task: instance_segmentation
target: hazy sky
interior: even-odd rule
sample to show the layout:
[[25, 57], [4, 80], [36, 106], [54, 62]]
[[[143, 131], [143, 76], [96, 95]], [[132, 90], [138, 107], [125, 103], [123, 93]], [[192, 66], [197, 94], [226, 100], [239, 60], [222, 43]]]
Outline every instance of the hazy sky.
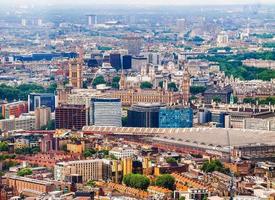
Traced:
[[74, 4], [72, 5], [79, 4], [135, 4], [133, 5], [138, 4], [143, 5], [141, 4], [158, 5], [214, 5], [235, 4], [253, 4], [257, 3], [266, 4], [275, 4], [275, 0], [0, 0], [0, 4], [2, 3], [9, 4], [13, 3], [20, 4], [28, 3], [49, 4]]

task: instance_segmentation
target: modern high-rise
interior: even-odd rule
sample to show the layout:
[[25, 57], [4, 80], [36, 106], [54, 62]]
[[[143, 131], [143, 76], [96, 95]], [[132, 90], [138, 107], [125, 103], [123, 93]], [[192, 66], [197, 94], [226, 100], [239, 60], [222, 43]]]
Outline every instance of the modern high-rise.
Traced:
[[76, 60], [72, 60], [74, 61], [70, 61], [69, 66], [69, 82], [72, 87], [78, 88], [82, 88], [83, 86], [82, 69], [82, 64]]
[[186, 27], [186, 23], [185, 19], [177, 19], [176, 22], [176, 31], [180, 33], [183, 33], [185, 31]]
[[31, 111], [35, 111], [35, 109], [43, 106], [48, 107], [51, 109], [51, 112], [54, 112], [55, 108], [55, 103], [56, 103], [55, 99], [55, 95], [51, 93], [30, 93], [32, 94], [28, 95], [28, 110]]
[[113, 53], [111, 54], [110, 55], [110, 62], [111, 66], [117, 70], [120, 70], [121, 68], [121, 55], [117, 53]]
[[131, 108], [128, 109], [128, 119], [127, 126], [132, 127], [140, 127], [157, 128], [159, 125], [159, 111], [161, 107], [165, 107], [164, 106], [163, 104], [154, 103], [156, 104], [144, 103], [142, 104], [133, 105]]
[[77, 105], [65, 104], [61, 104], [56, 108], [55, 115], [55, 121], [56, 129], [74, 129], [81, 130], [83, 126], [87, 125], [88, 124], [87, 119], [87, 110], [85, 106], [86, 105]]
[[63, 181], [67, 178], [65, 177], [72, 175], [72, 174], [76, 174], [83, 177], [82, 178], [83, 182], [85, 183], [90, 180], [96, 180], [94, 181], [103, 180], [109, 180], [111, 177], [112, 170], [111, 165], [107, 164], [109, 163], [103, 159], [96, 159], [94, 160], [81, 160], [64, 162], [60, 162], [55, 165], [54, 172], [54, 179], [59, 181]]
[[88, 26], [93, 26], [97, 24], [97, 16], [95, 15], [87, 15], [88, 19]]
[[189, 128], [193, 126], [193, 111], [191, 108], [179, 107], [167, 107], [165, 108], [161, 108], [159, 112], [159, 128]]
[[131, 69], [132, 67], [132, 56], [130, 55], [124, 55], [122, 58], [122, 63], [123, 69]]
[[124, 39], [125, 45], [128, 50], [128, 54], [132, 55], [137, 56], [140, 54], [142, 43], [142, 38], [138, 37], [127, 37], [125, 38]]
[[90, 116], [90, 123], [91, 125], [102, 126], [114, 126], [118, 127], [122, 126], [122, 122], [121, 118], [122, 114], [122, 107], [121, 100], [116, 98], [93, 98], [91, 99]]

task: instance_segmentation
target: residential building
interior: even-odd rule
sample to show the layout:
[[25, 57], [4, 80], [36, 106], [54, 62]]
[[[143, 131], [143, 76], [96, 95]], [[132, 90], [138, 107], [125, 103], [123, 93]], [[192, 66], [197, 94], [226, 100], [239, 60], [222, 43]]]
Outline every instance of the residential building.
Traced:
[[12, 187], [17, 195], [24, 191], [31, 190], [40, 194], [45, 193], [47, 193], [55, 190], [56, 187], [55, 186], [52, 182], [48, 181], [40, 180], [24, 177], [13, 175], [12, 176], [8, 176], [7, 181], [8, 186]]
[[54, 172], [54, 176], [55, 180], [61, 181], [65, 181], [66, 176], [70, 176], [72, 174], [77, 174], [81, 176], [84, 183], [85, 183], [90, 180], [107, 180], [111, 178], [111, 166], [103, 159], [97, 159], [93, 160], [81, 160], [64, 162], [60, 162], [55, 165]]
[[25, 101], [16, 101], [18, 102], [14, 102], [5, 104], [2, 105], [2, 115], [5, 119], [9, 119], [11, 116], [18, 117], [23, 113], [27, 113], [28, 111], [28, 103]]
[[20, 116], [19, 118], [15, 118], [7, 119], [0, 120], [0, 129], [3, 130], [9, 131], [14, 130], [32, 130], [36, 129], [36, 118], [33, 116]]
[[51, 119], [51, 109], [48, 107], [47, 107], [41, 106], [43, 107], [39, 107], [35, 109], [35, 113], [36, 125], [36, 129], [40, 129], [42, 126], [46, 126], [49, 122]]

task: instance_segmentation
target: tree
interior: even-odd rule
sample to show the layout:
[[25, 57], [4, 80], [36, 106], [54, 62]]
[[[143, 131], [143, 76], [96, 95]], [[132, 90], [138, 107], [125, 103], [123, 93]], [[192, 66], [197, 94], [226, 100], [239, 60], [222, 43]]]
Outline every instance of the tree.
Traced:
[[100, 84], [106, 84], [106, 82], [103, 76], [99, 76], [95, 78], [93, 82], [93, 85], [94, 87]]
[[225, 169], [222, 163], [218, 160], [212, 160], [208, 161], [205, 161], [202, 166], [201, 169], [203, 171], [207, 173], [210, 173], [214, 171], [218, 171], [223, 173], [227, 173], [228, 171], [228, 169]]
[[96, 184], [94, 180], [89, 180], [86, 184], [87, 186], [94, 187], [96, 186]]
[[191, 86], [190, 88], [190, 92], [193, 96], [194, 95], [198, 94], [203, 93], [205, 92], [206, 88], [205, 86]]
[[179, 198], [179, 200], [183, 200], [187, 199], [183, 196]]
[[31, 175], [32, 174], [32, 170], [28, 168], [24, 168], [20, 170], [17, 172], [18, 177], [19, 176]]
[[162, 175], [158, 177], [157, 177], [156, 181], [156, 185], [162, 187], [166, 188], [170, 190], [173, 190], [174, 189], [175, 179], [174, 177], [169, 174], [166, 174]]
[[4, 151], [8, 151], [8, 143], [6, 142], [0, 142], [0, 152]]
[[177, 163], [177, 160], [175, 159], [176, 158], [170, 157], [166, 159], [166, 162], [169, 163]]
[[146, 190], [150, 184], [150, 182], [149, 178], [143, 175], [137, 174], [128, 174], [123, 177], [123, 183], [127, 186], [139, 189]]
[[120, 77], [116, 76], [114, 77], [113, 77], [111, 86], [113, 87], [111, 88], [118, 89], [119, 89], [119, 85]]
[[219, 96], [215, 96], [211, 99], [216, 103], [220, 103], [221, 102], [221, 98]]
[[174, 92], [178, 91], [178, 89], [175, 83], [173, 82], [172, 82], [168, 84], [168, 88], [170, 91], [174, 91]]
[[89, 150], [85, 150], [83, 153], [83, 155], [86, 159], [86, 157], [90, 157], [96, 153], [96, 150], [92, 149], [87, 149]]
[[142, 89], [152, 89], [153, 85], [152, 83], [145, 81], [146, 82], [141, 82], [140, 87]]

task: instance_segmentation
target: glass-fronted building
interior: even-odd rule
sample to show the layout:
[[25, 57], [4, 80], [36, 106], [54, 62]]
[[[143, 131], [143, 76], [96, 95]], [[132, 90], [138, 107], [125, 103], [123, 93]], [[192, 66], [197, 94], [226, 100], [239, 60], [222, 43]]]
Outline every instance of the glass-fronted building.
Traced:
[[90, 123], [91, 125], [102, 126], [112, 126], [121, 127], [122, 125], [122, 121], [121, 117], [122, 115], [122, 106], [121, 101], [120, 99], [112, 98], [93, 98], [91, 99], [90, 116]]
[[144, 103], [140, 104], [134, 105], [132, 107], [128, 109], [127, 113], [128, 115], [128, 119], [127, 126], [130, 127], [139, 127], [158, 128], [159, 126], [159, 111], [161, 107], [165, 107], [164, 106], [163, 104], [153, 103]]
[[193, 111], [191, 108], [179, 107], [169, 107], [167, 108], [161, 108], [159, 111], [159, 128], [188, 128], [193, 126]]
[[28, 107], [29, 111], [35, 111], [36, 108], [44, 106], [47, 107], [51, 108], [51, 112], [54, 112], [56, 104], [55, 99], [55, 95], [51, 93], [30, 93], [32, 94], [28, 95]]

